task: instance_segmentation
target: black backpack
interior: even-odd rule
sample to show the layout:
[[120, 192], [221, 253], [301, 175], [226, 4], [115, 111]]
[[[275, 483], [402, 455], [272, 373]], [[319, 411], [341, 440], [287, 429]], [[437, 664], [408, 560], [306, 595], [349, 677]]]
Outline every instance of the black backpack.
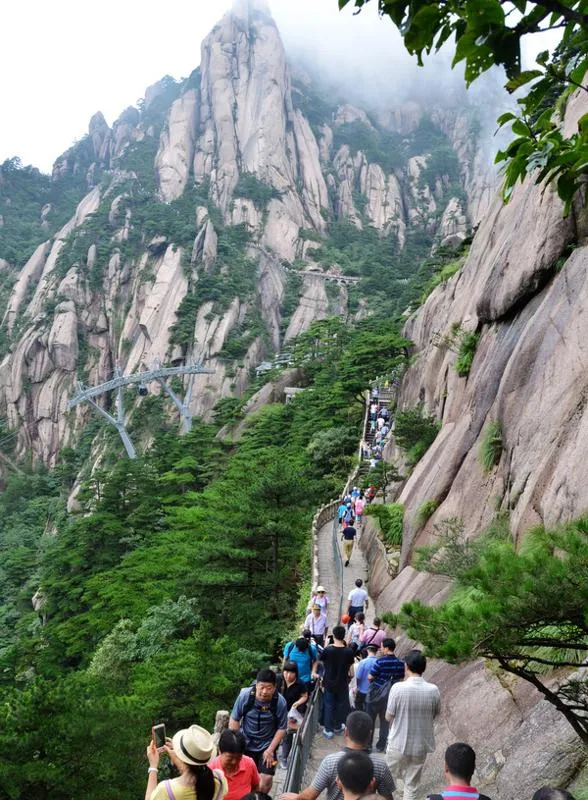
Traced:
[[[255, 707], [255, 699], [256, 689], [255, 684], [253, 684], [246, 703], [243, 708], [242, 717], [243, 718]], [[269, 708], [273, 716], [275, 729], [278, 730], [278, 714], [279, 692], [276, 691], [271, 701]]]

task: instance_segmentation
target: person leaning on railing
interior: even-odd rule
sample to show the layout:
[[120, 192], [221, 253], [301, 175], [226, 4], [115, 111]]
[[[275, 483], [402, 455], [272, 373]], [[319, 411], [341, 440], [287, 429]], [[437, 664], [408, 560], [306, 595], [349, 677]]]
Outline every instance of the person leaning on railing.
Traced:
[[282, 668], [283, 680], [281, 692], [287, 704], [288, 716], [288, 726], [286, 735], [282, 742], [280, 753], [280, 767], [286, 770], [288, 757], [291, 749], [294, 736], [301, 724], [305, 714], [309, 695], [306, 683], [299, 680], [297, 664], [293, 661], [285, 661]]

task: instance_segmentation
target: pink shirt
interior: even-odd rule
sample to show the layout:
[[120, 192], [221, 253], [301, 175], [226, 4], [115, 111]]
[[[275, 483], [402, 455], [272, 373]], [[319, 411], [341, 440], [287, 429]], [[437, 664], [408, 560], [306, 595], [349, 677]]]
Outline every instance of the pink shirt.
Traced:
[[382, 641], [387, 635], [384, 630], [380, 629], [375, 632], [375, 628], [371, 627], [367, 628], [361, 638], [361, 644], [363, 645], [372, 644], [378, 647], [381, 647]]
[[357, 498], [355, 504], [355, 508], [356, 514], [363, 514], [363, 512], [365, 505], [365, 501], [359, 498]]
[[[240, 800], [245, 795], [251, 792], [254, 788], [259, 786], [260, 779], [257, 767], [252, 758], [244, 755], [241, 759], [237, 772], [231, 775], [224, 773], [228, 784], [228, 791], [223, 800]], [[217, 769], [222, 770], [221, 756], [217, 756], [207, 765], [212, 769]]]

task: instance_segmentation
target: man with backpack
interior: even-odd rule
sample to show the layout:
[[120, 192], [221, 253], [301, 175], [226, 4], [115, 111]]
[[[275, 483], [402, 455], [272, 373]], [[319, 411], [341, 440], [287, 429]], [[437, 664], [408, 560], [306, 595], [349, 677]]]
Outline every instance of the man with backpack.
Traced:
[[309, 692], [312, 687], [312, 672], [319, 655], [316, 645], [312, 644], [306, 637], [303, 636], [295, 640], [292, 640], [285, 645], [283, 651], [284, 661], [290, 661], [296, 663], [298, 670], [298, 679], [307, 685]]
[[354, 541], [357, 533], [352, 521], [346, 522], [343, 524], [345, 525], [342, 531], [342, 537], [345, 560], [344, 565], [346, 568], [349, 564], [354, 545]]
[[271, 669], [263, 669], [258, 672], [255, 684], [241, 689], [231, 712], [229, 723], [229, 730], [241, 730], [247, 739], [247, 748], [245, 754], [253, 759], [260, 774], [260, 791], [266, 793], [271, 791], [277, 760], [276, 756], [277, 750], [287, 731], [287, 703], [283, 696], [277, 692], [276, 675]]
[[393, 638], [384, 638], [381, 645], [382, 654], [373, 664], [368, 675], [369, 687], [366, 697], [366, 710], [373, 720], [375, 731], [375, 721], [379, 718], [379, 735], [376, 747], [377, 752], [385, 752], [389, 729], [389, 724], [385, 717], [390, 690], [393, 685], [404, 679], [405, 671], [404, 662], [397, 658], [394, 653], [396, 644]]
[[428, 795], [427, 800], [449, 800], [456, 798], [471, 800], [491, 800], [487, 796], [479, 793], [477, 789], [470, 784], [475, 768], [476, 758], [474, 750], [468, 745], [464, 743], [454, 743], [445, 750], [445, 775], [448, 785], [441, 793]]

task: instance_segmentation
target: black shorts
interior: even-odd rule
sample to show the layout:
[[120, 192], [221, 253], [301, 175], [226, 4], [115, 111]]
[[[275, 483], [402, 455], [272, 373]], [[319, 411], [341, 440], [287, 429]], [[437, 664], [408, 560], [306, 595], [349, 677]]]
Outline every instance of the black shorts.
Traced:
[[264, 764], [263, 757], [265, 750], [259, 751], [252, 751], [246, 750], [244, 754], [252, 758], [255, 763], [259, 773], [273, 776], [275, 773], [275, 769], [278, 761], [271, 767], [269, 767]]

